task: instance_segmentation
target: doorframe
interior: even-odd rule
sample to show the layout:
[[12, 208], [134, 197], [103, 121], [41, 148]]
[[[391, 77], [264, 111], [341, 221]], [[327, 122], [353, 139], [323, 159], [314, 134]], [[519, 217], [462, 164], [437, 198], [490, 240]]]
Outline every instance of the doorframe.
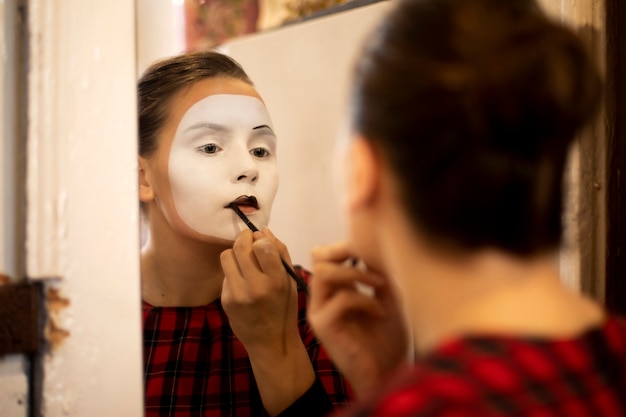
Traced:
[[28, 71], [27, 75], [26, 218], [26, 280], [44, 287], [46, 312], [45, 345], [32, 368], [36, 370], [31, 380], [31, 417], [77, 417], [140, 416], [144, 414], [143, 399], [140, 280], [139, 275], [139, 224], [136, 74], [136, 10], [134, 1], [118, 0], [95, 2], [80, 0], [25, 0], [27, 9]]
[[626, 130], [626, 33], [623, 29], [623, 25], [626, 20], [626, 3], [622, 0], [606, 0], [606, 45], [607, 49], [606, 60], [606, 130], [608, 146], [606, 163], [607, 167], [607, 239], [605, 298], [606, 307], [609, 311], [621, 314], [626, 314]]

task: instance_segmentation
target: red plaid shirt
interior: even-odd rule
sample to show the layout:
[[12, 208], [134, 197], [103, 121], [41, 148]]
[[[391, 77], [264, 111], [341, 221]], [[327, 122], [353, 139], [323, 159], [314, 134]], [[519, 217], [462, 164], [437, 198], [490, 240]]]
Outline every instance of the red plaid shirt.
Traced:
[[570, 416], [575, 417], [617, 417], [626, 415], [626, 320], [613, 317], [602, 326], [576, 338], [559, 340], [504, 337], [472, 337], [451, 342], [418, 361], [414, 367], [400, 371], [380, 396], [367, 403], [349, 409], [343, 416], [425, 417], [484, 417], [507, 416], [542, 417]]
[[[199, 307], [155, 307], [143, 302], [143, 313], [145, 388], [145, 417], [173, 416], [177, 417], [234, 416], [266, 416], [247, 354], [241, 342], [233, 335], [226, 315], [219, 300], [208, 305]], [[348, 387], [339, 373], [333, 366], [327, 354], [314, 337], [306, 321], [306, 294], [298, 292], [298, 323], [301, 337], [311, 359], [317, 378], [316, 383], [281, 415], [306, 416], [322, 416], [335, 407], [346, 404], [351, 394]], [[296, 271], [306, 282], [309, 278], [309, 273], [296, 266]]]

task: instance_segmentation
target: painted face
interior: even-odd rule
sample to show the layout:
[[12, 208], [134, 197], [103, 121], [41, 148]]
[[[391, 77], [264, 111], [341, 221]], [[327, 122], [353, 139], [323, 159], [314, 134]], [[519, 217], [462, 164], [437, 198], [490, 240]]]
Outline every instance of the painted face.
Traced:
[[278, 170], [276, 156], [276, 139], [267, 110], [262, 101], [255, 97], [244, 95], [217, 94], [208, 96], [192, 105], [183, 116], [178, 126], [170, 149], [168, 171], [174, 205], [179, 216], [186, 225], [202, 235], [233, 241], [246, 226], [227, 205], [243, 196], [254, 197], [258, 203], [256, 207], [246, 200], [240, 208], [260, 230], [269, 223], [271, 207], [278, 187]]

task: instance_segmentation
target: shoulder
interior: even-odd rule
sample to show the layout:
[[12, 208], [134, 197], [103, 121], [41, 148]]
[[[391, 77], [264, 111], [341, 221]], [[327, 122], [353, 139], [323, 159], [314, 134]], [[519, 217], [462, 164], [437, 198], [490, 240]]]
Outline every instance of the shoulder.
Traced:
[[388, 380], [380, 384], [379, 392], [352, 412], [346, 416], [381, 416], [398, 417], [443, 416], [454, 415], [458, 417], [484, 415], [489, 403], [485, 398], [499, 398], [518, 391], [520, 378], [519, 372], [511, 359], [507, 357], [508, 343], [495, 339], [481, 339], [458, 339], [446, 344], [430, 354], [423, 357], [413, 366], [404, 368], [391, 375]]
[[362, 416], [381, 417], [411, 417], [448, 415], [453, 414], [460, 417], [474, 415], [480, 397], [475, 386], [470, 379], [460, 374], [443, 372], [427, 366], [418, 365], [412, 368], [404, 369], [393, 375], [392, 379], [380, 393], [360, 405], [346, 408], [346, 414], [340, 417]]
[[609, 315], [601, 329], [603, 336], [610, 348], [612, 350], [617, 353], [626, 357], [626, 317], [617, 315]]

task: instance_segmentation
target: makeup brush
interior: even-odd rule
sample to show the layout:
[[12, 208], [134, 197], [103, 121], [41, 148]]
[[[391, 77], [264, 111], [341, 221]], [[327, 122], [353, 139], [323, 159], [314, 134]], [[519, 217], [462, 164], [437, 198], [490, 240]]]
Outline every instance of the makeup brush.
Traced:
[[[308, 296], [308, 285], [304, 282], [302, 278], [298, 276], [288, 263], [281, 257], [281, 261], [285, 269], [289, 275], [293, 278], [297, 285], [298, 290], [303, 290]], [[248, 228], [254, 232], [259, 231], [259, 230], [247, 217], [234, 202], [227, 205], [241, 218], [248, 227]]]

